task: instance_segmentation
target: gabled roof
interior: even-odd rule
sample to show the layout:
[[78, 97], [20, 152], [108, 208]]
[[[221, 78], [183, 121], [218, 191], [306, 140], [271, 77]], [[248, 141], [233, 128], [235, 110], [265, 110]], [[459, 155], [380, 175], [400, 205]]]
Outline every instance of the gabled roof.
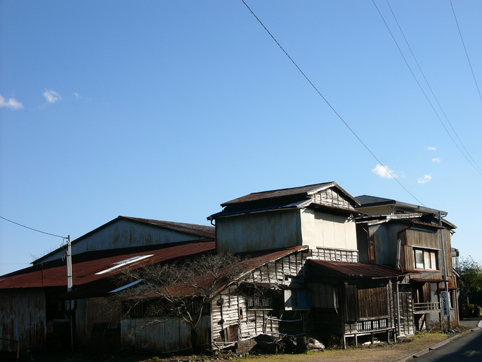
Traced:
[[446, 216], [448, 213], [445, 211], [430, 208], [423, 206], [416, 205], [399, 201], [392, 199], [385, 198], [367, 195], [362, 195], [355, 197], [361, 205], [357, 207], [362, 211], [365, 208], [379, 206], [392, 206], [392, 211], [398, 210], [399, 211], [403, 211], [409, 213], [424, 213], [437, 214], [440, 212], [442, 216]]
[[230, 201], [224, 202], [221, 206], [225, 206], [255, 201], [262, 200], [278, 198], [282, 198], [296, 196], [301, 196], [306, 198], [306, 196], [313, 194], [319, 191], [336, 185], [336, 182], [325, 182], [327, 183], [322, 183], [298, 187], [281, 189], [268, 191], [258, 192], [252, 193], [245, 196], [234, 199]]
[[[123, 269], [122, 265], [128, 260], [135, 261], [124, 265], [127, 267], [135, 269], [148, 265], [175, 260], [179, 258], [191, 257], [201, 253], [214, 252], [215, 248], [214, 239], [150, 246], [98, 251], [85, 253], [73, 256], [72, 274], [74, 288], [94, 283], [95, 287], [103, 291], [102, 286], [111, 286], [108, 280], [110, 276], [120, 273]], [[67, 287], [67, 273], [65, 261], [57, 260], [34, 266], [0, 277], [0, 289], [54, 287]], [[120, 265], [122, 266], [106, 271], [109, 269]]]
[[[140, 218], [123, 216], [118, 216], [118, 217], [72, 241], [72, 246], [95, 233], [121, 220], [126, 220], [132, 222], [151, 226], [153, 227], [171, 230], [199, 237], [200, 238], [215, 238], [215, 228], [211, 226], [176, 222]], [[38, 264], [49, 257], [61, 251], [65, 248], [63, 246], [35, 260], [32, 264]]]
[[[334, 213], [347, 213], [348, 209], [335, 206], [316, 204], [313, 200], [312, 196], [321, 191], [331, 188], [336, 189], [354, 207], [359, 205], [359, 202], [348, 193], [335, 182], [325, 182], [311, 185], [252, 193], [220, 204], [225, 210], [207, 217], [210, 220], [220, 217], [248, 213], [274, 210], [300, 208], [304, 208], [312, 206], [322, 207]], [[349, 213], [355, 213], [352, 209]]]
[[346, 262], [340, 262], [309, 259], [309, 264], [316, 268], [321, 268], [325, 276], [335, 276], [353, 278], [359, 278], [382, 279], [400, 277], [404, 275], [403, 271], [387, 266], [373, 264], [369, 264]]

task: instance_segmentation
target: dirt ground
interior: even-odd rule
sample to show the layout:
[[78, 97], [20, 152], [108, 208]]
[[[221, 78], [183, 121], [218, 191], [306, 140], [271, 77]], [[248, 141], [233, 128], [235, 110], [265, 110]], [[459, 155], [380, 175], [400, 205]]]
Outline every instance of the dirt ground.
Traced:
[[[44, 353], [27, 356], [21, 356], [21, 360], [32, 362], [103, 362], [111, 361], [126, 362], [147, 362], [200, 361], [206, 362], [210, 361], [281, 362], [328, 362], [351, 361], [363, 362], [364, 361], [377, 362], [398, 361], [415, 353], [450, 338], [447, 334], [437, 333], [422, 333], [390, 345], [382, 343], [343, 350], [326, 350], [322, 352], [310, 352], [306, 354], [250, 355], [237, 355], [233, 353], [221, 354], [217, 356], [175, 356], [169, 357], [148, 353], [124, 352], [116, 354], [91, 355], [78, 351], [72, 355], [68, 352]], [[460, 331], [456, 336], [462, 333], [470, 333], [469, 329]]]

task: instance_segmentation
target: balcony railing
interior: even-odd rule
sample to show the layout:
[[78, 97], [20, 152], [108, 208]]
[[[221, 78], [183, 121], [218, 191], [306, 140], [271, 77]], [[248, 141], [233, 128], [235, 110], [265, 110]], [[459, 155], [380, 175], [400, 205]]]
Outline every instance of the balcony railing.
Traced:
[[317, 248], [312, 250], [313, 254], [312, 255], [314, 259], [332, 261], [355, 262], [359, 262], [358, 254], [358, 250], [339, 249], [335, 249], [319, 247], [315, 247]]
[[438, 302], [427, 302], [425, 303], [414, 303], [414, 314], [421, 314], [433, 312], [439, 312], [440, 310], [440, 303]]
[[359, 321], [357, 323], [357, 331], [360, 332], [365, 332], [372, 331], [383, 330], [388, 328], [388, 319], [384, 318], [382, 319], [373, 320]]

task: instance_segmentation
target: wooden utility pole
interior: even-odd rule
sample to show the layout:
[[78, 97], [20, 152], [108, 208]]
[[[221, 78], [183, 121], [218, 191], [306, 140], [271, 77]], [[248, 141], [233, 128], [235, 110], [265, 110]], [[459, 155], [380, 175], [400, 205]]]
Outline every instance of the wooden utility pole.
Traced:
[[444, 273], [443, 275], [445, 291], [447, 293], [448, 313], [448, 325], [447, 329], [449, 330], [451, 327], [450, 305], [450, 296], [448, 288], [447, 266], [446, 257], [445, 245], [444, 238], [444, 231], [443, 227], [442, 222], [441, 212], [439, 211], [438, 215], [439, 219], [439, 226], [441, 227], [440, 231], [441, 249], [443, 256], [443, 263]]
[[[67, 291], [69, 292], [71, 291], [73, 287], [72, 268], [72, 257], [71, 242], [70, 235], [68, 235], [67, 242], [67, 253], [66, 257], [67, 261]], [[70, 329], [71, 351], [75, 350], [74, 349], [74, 342], [73, 319], [73, 304], [71, 300], [69, 300], [69, 305], [70, 325]]]

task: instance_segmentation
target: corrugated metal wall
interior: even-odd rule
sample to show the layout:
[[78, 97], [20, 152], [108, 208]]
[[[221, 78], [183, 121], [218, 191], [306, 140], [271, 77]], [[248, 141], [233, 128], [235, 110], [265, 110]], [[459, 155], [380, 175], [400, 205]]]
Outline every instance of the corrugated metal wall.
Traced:
[[[155, 321], [148, 319], [139, 319], [123, 320], [121, 323], [121, 337], [123, 346], [130, 349], [158, 351], [162, 353], [169, 353], [191, 349], [191, 334], [190, 327], [178, 318], [169, 318], [161, 321]], [[209, 347], [210, 345], [210, 317], [207, 315], [201, 317], [198, 327], [198, 344]]]
[[287, 211], [275, 211], [264, 213], [257, 213], [230, 217], [220, 218], [216, 220], [216, 226], [217, 250], [220, 252], [244, 252], [275, 249], [301, 245], [300, 210], [289, 210]]
[[[43, 289], [30, 289], [0, 290], [0, 335], [2, 338], [20, 340], [20, 349], [24, 350], [29, 346], [42, 346], [46, 339], [46, 316], [45, 295]], [[0, 340], [0, 351], [16, 351], [16, 344], [9, 342]]]
[[[137, 223], [127, 220], [121, 219], [83, 238], [79, 242], [73, 241], [72, 250], [73, 255], [89, 251], [103, 250], [150, 245], [154, 245], [201, 239], [201, 237], [187, 234], [175, 231]], [[65, 251], [63, 250], [50, 256], [41, 262], [45, 262], [61, 258]]]
[[[76, 317], [76, 329], [75, 333], [76, 339], [75, 341], [77, 346], [86, 346], [89, 348], [93, 347], [92, 344], [92, 334], [96, 324], [112, 324], [108, 327], [112, 329], [117, 328], [116, 324], [120, 323], [121, 315], [121, 311], [112, 304], [108, 302], [103, 298], [91, 298], [89, 299], [77, 300]], [[98, 341], [94, 341], [94, 345], [98, 345]], [[119, 339], [119, 345], [120, 343], [120, 337]]]

